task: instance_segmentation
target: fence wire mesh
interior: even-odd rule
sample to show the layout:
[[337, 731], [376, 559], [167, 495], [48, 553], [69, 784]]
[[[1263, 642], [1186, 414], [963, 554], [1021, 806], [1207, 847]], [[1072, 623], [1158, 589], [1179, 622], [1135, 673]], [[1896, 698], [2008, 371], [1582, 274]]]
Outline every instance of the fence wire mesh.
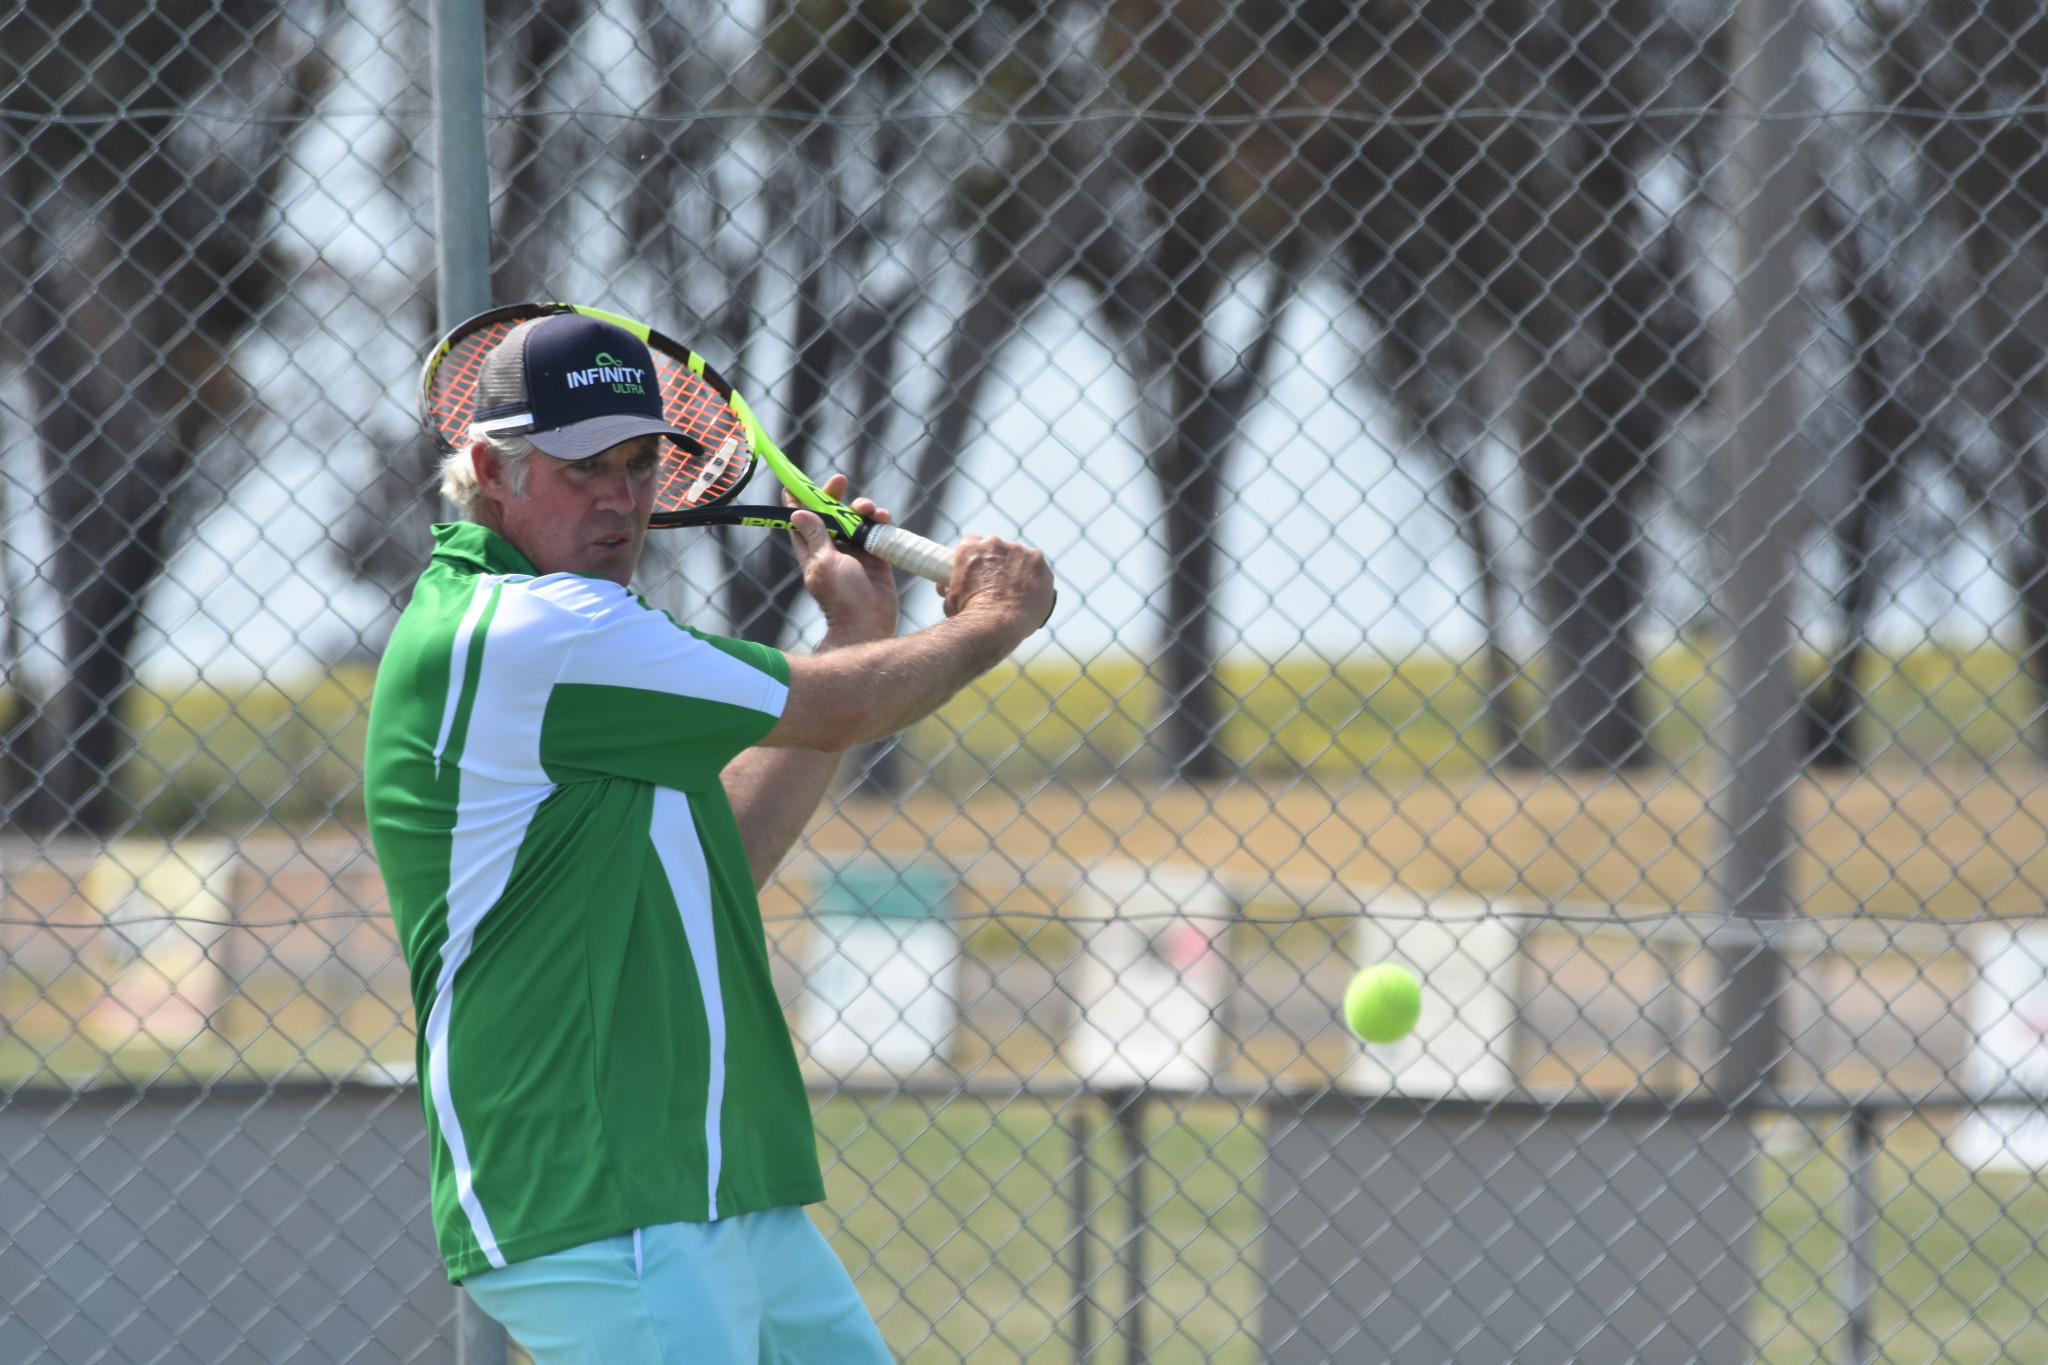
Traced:
[[[723, 365], [806, 469], [844, 472], [916, 530], [1014, 534], [1047, 550], [1062, 586], [1050, 631], [901, 740], [856, 751], [802, 848], [762, 896], [768, 943], [814, 1101], [831, 1199], [815, 1212], [904, 1361], [2015, 1361], [2048, 1359], [2048, 931], [2038, 924], [2048, 877], [2048, 20], [2034, 0], [1422, 0], [1409, 4], [1183, 0], [493, 0], [485, 7], [492, 294], [573, 299], [648, 319]], [[441, 513], [411, 386], [435, 327], [431, 16], [405, 0], [20, 0], [0, 21], [0, 671], [0, 1018], [0, 1359], [19, 1361], [451, 1360], [455, 1309], [431, 1241], [409, 991], [362, 818], [361, 752], [377, 657]], [[819, 634], [779, 537], [742, 530], [656, 534], [635, 587], [683, 621], [801, 651]], [[1398, 1045], [1361, 1045], [1338, 1013], [1352, 971], [1391, 958], [1424, 978], [1421, 1027]]]

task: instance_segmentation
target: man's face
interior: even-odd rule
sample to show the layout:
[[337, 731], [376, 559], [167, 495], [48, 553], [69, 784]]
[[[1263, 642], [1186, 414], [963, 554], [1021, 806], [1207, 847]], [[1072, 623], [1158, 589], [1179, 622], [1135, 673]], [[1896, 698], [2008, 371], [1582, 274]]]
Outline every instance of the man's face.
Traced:
[[653, 505], [661, 454], [658, 436], [631, 439], [584, 461], [564, 462], [537, 451], [527, 457], [528, 483], [524, 497], [512, 492], [501, 465], [480, 442], [472, 455], [484, 501], [478, 518], [523, 553], [541, 574], [567, 572], [604, 578], [626, 587], [638, 563]]

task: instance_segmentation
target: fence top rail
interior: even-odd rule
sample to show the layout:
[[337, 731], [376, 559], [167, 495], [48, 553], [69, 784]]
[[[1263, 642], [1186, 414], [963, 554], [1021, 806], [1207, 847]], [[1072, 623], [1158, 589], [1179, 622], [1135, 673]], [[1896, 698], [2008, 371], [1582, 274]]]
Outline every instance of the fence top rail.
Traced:
[[[899, 1098], [924, 1102], [1098, 1102], [1114, 1109], [1142, 1101], [1181, 1105], [1218, 1104], [1243, 1110], [1264, 1107], [1292, 1110], [1405, 1111], [1471, 1116], [1491, 1114], [1629, 1115], [1906, 1113], [2048, 1106], [2048, 1095], [1980, 1094], [1951, 1086], [1854, 1092], [1819, 1086], [1798, 1094], [1768, 1093], [1734, 1100], [1695, 1091], [1666, 1097], [1638, 1092], [1604, 1096], [1516, 1089], [1488, 1097], [1377, 1092], [1333, 1085], [1309, 1086], [1219, 1079], [1205, 1086], [1099, 1087], [1062, 1079], [1042, 1081], [929, 1076], [807, 1078], [806, 1089], [814, 1102], [842, 1098], [871, 1102]], [[211, 1084], [119, 1084], [77, 1087], [26, 1085], [0, 1093], [0, 1105], [44, 1110], [84, 1104], [121, 1106], [142, 1103], [173, 1107], [219, 1098], [255, 1103], [269, 1097], [404, 1095], [417, 1099], [417, 1080], [353, 1077], [328, 1080], [289, 1078], [270, 1083], [237, 1080]]]
[[[955, 923], [1014, 922], [1083, 926], [1115, 920], [1171, 919], [1181, 912], [1169, 905], [1090, 913], [1090, 899], [1105, 904], [1115, 888], [1147, 886], [1176, 891], [1207, 884], [1221, 892], [1241, 920], [1267, 928], [1368, 917], [1386, 922], [1510, 922], [1523, 934], [1548, 927], [1585, 935], [1618, 933], [1667, 950], [1768, 943], [1784, 952], [1869, 954], [1891, 951], [1932, 958], [1955, 948], [1960, 937], [1975, 926], [2015, 927], [2033, 919], [1994, 912], [1922, 919], [1863, 913], [1812, 914], [1762, 922], [1713, 910], [1669, 910], [1522, 895], [1489, 896], [1456, 886], [1432, 892], [1395, 884], [1354, 884], [1281, 872], [1253, 873], [1183, 861], [1116, 860], [1084, 867], [1054, 858], [1023, 866], [998, 858], [953, 859], [934, 849], [914, 859], [971, 889], [980, 906], [955, 906]], [[115, 912], [81, 914], [75, 899], [37, 911], [9, 893], [33, 873], [45, 870], [78, 886], [94, 864], [118, 847], [157, 843], [171, 859], [186, 841], [61, 839], [40, 843], [15, 835], [0, 835], [0, 928], [82, 931], [105, 928], [117, 921]], [[375, 875], [375, 859], [367, 841], [328, 839], [306, 842], [270, 837], [242, 842], [205, 838], [205, 863], [247, 862], [256, 887], [267, 887], [286, 862], [299, 860], [326, 877]], [[364, 900], [292, 913], [232, 917], [232, 927], [245, 930], [285, 929], [315, 921], [384, 919], [383, 904]], [[790, 859], [779, 875], [786, 886], [814, 883], [845, 866], [845, 858], [805, 851]], [[120, 924], [172, 923], [188, 917], [174, 912], [151, 914], [128, 906], [118, 913]], [[1023, 892], [1053, 907], [1036, 909], [1003, 904]], [[806, 909], [766, 912], [771, 923], [804, 918]]]

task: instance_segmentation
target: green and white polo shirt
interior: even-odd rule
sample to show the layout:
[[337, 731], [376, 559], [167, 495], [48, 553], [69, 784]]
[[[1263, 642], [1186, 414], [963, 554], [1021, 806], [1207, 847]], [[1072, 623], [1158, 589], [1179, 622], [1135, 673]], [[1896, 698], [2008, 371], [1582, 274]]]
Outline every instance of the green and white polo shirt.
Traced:
[[506, 541], [476, 524], [436, 526], [436, 549], [380, 665], [369, 724], [365, 792], [371, 830], [412, 981], [438, 1240], [453, 1279], [655, 1223], [697, 1221], [824, 1198], [809, 1108], [776, 992], [748, 863], [719, 775], [728, 762], [771, 730], [785, 703], [788, 663], [777, 650], [689, 631], [611, 582], [567, 574], [542, 576]]

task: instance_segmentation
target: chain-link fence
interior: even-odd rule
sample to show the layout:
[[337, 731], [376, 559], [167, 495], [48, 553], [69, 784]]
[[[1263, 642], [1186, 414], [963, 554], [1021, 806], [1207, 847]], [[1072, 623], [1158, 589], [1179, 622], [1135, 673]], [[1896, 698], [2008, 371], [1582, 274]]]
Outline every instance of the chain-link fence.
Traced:
[[[928, 723], [851, 757], [825, 813], [762, 900], [771, 953], [812, 1091], [830, 1198], [816, 1213], [905, 1361], [2021, 1361], [2047, 1359], [2048, 710], [2048, 21], [2036, 0], [1294, 0], [491, 1], [483, 18], [487, 168], [460, 163], [462, 5], [382, 0], [21, 0], [0, 21], [0, 610], [0, 801], [0, 1359], [15, 1361], [451, 1360], [459, 1315], [431, 1243], [408, 986], [363, 828], [360, 760], [377, 656], [440, 512], [410, 387], [458, 274], [499, 301], [565, 297], [645, 318], [724, 365], [806, 469], [844, 471], [917, 530], [1015, 533], [1048, 551], [1062, 582], [1051, 630]], [[684, 621], [800, 650], [817, 633], [779, 537], [743, 530], [656, 534], [637, 586]], [[1337, 1016], [1352, 970], [1388, 958], [1422, 973], [1423, 1022], [1403, 1044], [1363, 1046]], [[491, 198], [436, 204], [435, 170]]]

